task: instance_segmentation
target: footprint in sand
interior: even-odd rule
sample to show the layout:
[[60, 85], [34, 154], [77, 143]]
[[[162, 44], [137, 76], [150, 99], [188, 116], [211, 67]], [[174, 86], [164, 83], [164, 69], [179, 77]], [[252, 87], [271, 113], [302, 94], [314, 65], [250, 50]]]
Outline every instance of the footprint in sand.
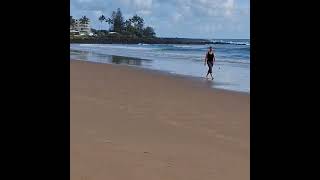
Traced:
[[102, 142], [107, 143], [112, 143], [112, 141], [110, 140], [105, 140]]

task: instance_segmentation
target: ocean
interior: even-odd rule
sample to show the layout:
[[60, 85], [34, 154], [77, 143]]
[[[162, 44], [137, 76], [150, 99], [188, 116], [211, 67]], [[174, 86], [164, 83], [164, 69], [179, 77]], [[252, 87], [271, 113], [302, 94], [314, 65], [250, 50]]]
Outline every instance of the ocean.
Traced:
[[245, 92], [250, 93], [250, 39], [212, 39], [213, 44], [202, 45], [164, 44], [70, 44], [70, 59], [80, 60], [104, 63], [125, 64], [131, 66], [137, 66], [150, 69], [163, 71], [174, 74], [203, 78], [207, 72], [207, 66], [204, 66], [204, 58], [209, 46], [213, 47], [216, 57], [216, 62], [213, 68], [214, 79], [212, 82], [212, 87], [234, 91]]

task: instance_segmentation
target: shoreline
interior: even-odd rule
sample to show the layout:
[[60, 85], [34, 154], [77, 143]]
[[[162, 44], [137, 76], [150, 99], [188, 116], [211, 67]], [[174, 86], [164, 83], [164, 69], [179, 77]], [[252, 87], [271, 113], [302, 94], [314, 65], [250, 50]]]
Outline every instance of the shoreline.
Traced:
[[196, 79], [193, 83], [188, 77], [175, 76], [147, 69], [143, 70], [126, 66], [118, 66], [114, 64], [103, 64], [84, 61], [70, 60], [70, 154], [71, 170], [70, 174], [71, 180], [82, 179], [89, 179], [102, 180], [109, 179], [156, 180], [171, 179], [208, 180], [215, 179], [224, 180], [233, 179], [246, 180], [250, 178], [250, 95], [209, 88]]
[[190, 45], [214, 45], [225, 44], [246, 45], [250, 45], [250, 42], [249, 44], [245, 42], [238, 42], [237, 44], [237, 41], [242, 40], [250, 41], [250, 39], [220, 39], [214, 38], [216, 39], [186, 38], [167, 38], [163, 37], [153, 38], [142, 38], [132, 39], [125, 36], [123, 37], [115, 37], [111, 36], [103, 37], [83, 37], [79, 36], [81, 37], [70, 37], [70, 44], [176, 44], [183, 45], [181, 44]]
[[[179, 78], [181, 78], [189, 80], [194, 83], [197, 83], [204, 84], [209, 88], [219, 91], [224, 91], [228, 92], [242, 94], [251, 96], [250, 95], [250, 90], [249, 92], [233, 90], [221, 88], [217, 88], [213, 86], [213, 81], [209, 79], [210, 80], [208, 80], [203, 77], [198, 77], [190, 75], [185, 75], [174, 73], [169, 72], [164, 70], [150, 69], [143, 66], [141, 66], [125, 64], [107, 63], [103, 62], [91, 61], [79, 59], [70, 59], [70, 61], [80, 61], [92, 63], [101, 64], [106, 64], [114, 66], [123, 66], [131, 68], [135, 68], [139, 70], [145, 71], [149, 73], [153, 73], [167, 76], [171, 76]], [[129, 58], [131, 57], [128, 57], [123, 56], [121, 57]], [[108, 55], [111, 56], [116, 56], [114, 55]]]

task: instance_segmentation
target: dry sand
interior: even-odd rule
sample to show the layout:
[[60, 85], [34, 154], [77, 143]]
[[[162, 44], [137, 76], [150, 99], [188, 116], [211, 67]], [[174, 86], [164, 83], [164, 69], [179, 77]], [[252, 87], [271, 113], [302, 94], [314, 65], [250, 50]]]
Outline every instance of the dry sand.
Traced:
[[188, 78], [168, 75], [120, 65], [100, 64], [72, 60], [70, 64], [71, 68], [71, 153], [71, 180], [207, 180], [250, 180], [250, 167], [250, 95], [246, 94], [213, 89], [209, 88], [201, 81], [195, 81]]

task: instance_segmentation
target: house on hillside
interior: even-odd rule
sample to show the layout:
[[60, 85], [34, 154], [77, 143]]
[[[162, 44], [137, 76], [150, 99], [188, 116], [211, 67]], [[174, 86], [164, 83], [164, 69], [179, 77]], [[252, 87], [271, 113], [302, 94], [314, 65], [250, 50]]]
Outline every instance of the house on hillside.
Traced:
[[75, 22], [74, 26], [71, 26], [70, 24], [70, 34], [73, 35], [80, 35], [80, 36], [84, 35], [88, 35], [92, 36], [94, 34], [91, 31], [90, 25], [89, 22], [85, 23], [86, 24], [79, 22], [81, 21], [76, 19]]

